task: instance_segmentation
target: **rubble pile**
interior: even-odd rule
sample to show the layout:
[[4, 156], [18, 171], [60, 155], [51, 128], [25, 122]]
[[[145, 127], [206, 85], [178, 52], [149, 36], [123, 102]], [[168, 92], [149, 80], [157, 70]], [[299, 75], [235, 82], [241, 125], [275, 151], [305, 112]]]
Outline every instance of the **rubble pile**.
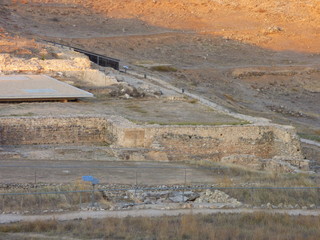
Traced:
[[221, 191], [217, 190], [212, 191], [208, 189], [200, 194], [200, 197], [195, 200], [195, 203], [228, 203], [236, 205], [241, 205], [241, 201], [240, 203], [237, 199], [232, 198], [227, 194]]

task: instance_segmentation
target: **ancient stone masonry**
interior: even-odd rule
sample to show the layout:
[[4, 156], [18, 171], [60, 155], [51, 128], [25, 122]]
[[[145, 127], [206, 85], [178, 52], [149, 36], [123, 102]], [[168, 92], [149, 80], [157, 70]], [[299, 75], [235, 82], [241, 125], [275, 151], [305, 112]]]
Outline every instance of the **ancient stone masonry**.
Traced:
[[18, 118], [14, 117], [4, 118], [0, 118], [0, 145], [7, 145], [30, 144], [48, 144], [71, 143], [93, 143], [104, 142], [111, 143], [110, 135], [106, 134], [106, 130], [108, 124], [105, 118], [93, 117], [84, 117], [78, 116], [76, 117], [22, 117]]
[[142, 147], [162, 151], [163, 149], [168, 150], [169, 159], [176, 160], [188, 158], [199, 159], [208, 159], [218, 161], [225, 156], [246, 154], [255, 156], [264, 159], [270, 159], [276, 156], [297, 159], [301, 159], [300, 144], [293, 127], [270, 124], [270, 125], [209, 126], [148, 126], [131, 128], [122, 128], [118, 135], [117, 144], [127, 147]]
[[[166, 161], [189, 160], [200, 160], [221, 161], [227, 163], [251, 166], [256, 169], [267, 168], [283, 168], [289, 163], [300, 167], [303, 158], [300, 149], [300, 142], [293, 127], [273, 124], [259, 124], [228, 126], [183, 126], [137, 125], [121, 117], [101, 115], [97, 116], [72, 116], [50, 117], [19, 117], [0, 118], [0, 144], [5, 145], [32, 144], [85, 143], [102, 143], [109, 144], [117, 149], [119, 157], [128, 160], [161, 160]], [[273, 158], [274, 162], [264, 162]]]

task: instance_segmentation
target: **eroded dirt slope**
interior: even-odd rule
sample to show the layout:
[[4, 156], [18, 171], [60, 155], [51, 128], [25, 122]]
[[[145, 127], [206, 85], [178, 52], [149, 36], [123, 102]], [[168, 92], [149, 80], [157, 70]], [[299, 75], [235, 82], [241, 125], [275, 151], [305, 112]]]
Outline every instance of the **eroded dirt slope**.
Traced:
[[124, 0], [120, 1], [116, 0], [36, 0], [29, 1], [25, 0], [15, 2], [34, 3], [55, 3], [78, 4], [93, 9], [97, 12], [105, 14], [108, 18], [129, 19], [142, 20], [150, 25], [172, 29], [194, 30], [198, 32], [222, 36], [228, 38], [258, 45], [276, 50], [290, 50], [306, 52], [320, 52], [320, 45], [318, 40], [320, 35], [320, 2], [317, 0], [293, 0], [289, 1], [283, 0], [240, 0], [236, 1], [230, 0]]

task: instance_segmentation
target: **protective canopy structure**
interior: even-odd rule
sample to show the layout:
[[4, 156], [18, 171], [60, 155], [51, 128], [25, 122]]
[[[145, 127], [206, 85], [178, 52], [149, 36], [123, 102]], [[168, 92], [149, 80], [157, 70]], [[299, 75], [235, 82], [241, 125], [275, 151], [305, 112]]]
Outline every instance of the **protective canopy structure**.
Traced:
[[44, 75], [0, 75], [0, 101], [49, 101], [58, 100], [62, 101], [75, 100], [81, 98], [90, 98], [94, 95], [90, 93], [48, 76]]

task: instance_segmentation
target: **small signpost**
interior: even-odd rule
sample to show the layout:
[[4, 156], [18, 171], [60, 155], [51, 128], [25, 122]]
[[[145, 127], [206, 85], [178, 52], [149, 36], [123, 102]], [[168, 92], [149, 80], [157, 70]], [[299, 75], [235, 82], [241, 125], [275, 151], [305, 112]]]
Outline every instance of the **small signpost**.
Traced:
[[123, 66], [124, 70], [125, 74], [129, 68], [128, 66]]
[[95, 185], [99, 184], [99, 180], [98, 179], [93, 177], [94, 176], [82, 176], [82, 180], [84, 181], [91, 182], [92, 184], [92, 188], [91, 203], [91, 207], [94, 207], [95, 205], [95, 196], [94, 198]]

